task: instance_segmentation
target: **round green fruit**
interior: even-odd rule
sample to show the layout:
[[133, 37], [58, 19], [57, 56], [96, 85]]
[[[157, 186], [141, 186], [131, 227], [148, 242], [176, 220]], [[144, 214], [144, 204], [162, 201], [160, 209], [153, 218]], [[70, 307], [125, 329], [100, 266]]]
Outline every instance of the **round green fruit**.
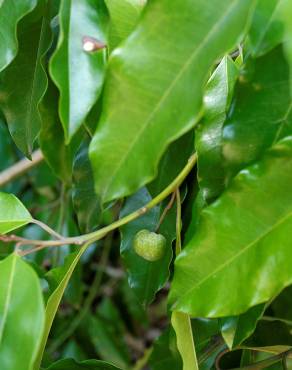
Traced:
[[141, 230], [135, 235], [133, 243], [134, 249], [137, 254], [146, 260], [151, 262], [156, 261], [162, 258], [165, 253], [166, 247], [166, 239], [163, 235], [155, 233], [145, 229], [146, 230]]

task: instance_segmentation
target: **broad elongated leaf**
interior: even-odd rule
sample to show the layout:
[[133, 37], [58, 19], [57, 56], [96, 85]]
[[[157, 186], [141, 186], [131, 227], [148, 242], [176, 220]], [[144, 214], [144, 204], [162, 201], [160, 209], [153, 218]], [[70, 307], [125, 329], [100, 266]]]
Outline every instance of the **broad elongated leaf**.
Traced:
[[34, 9], [37, 4], [37, 0], [24, 0], [20, 1], [16, 0], [2, 0], [0, 4], [0, 72], [11, 62], [17, 53], [18, 45], [16, 35], [16, 31], [18, 23], [23, 17]]
[[237, 176], [228, 190], [214, 203], [203, 210], [196, 232], [176, 261], [174, 279], [170, 295], [170, 301], [174, 309], [182, 311], [199, 317], [214, 317], [236, 315], [246, 311], [250, 307], [268, 300], [292, 282], [291, 261], [292, 199], [291, 187], [292, 183], [292, 138], [290, 137], [277, 145], [267, 153], [263, 160], [244, 170]]
[[62, 0], [59, 13], [60, 21], [60, 33], [57, 48], [51, 60], [50, 69], [50, 73], [53, 79], [60, 91], [59, 111], [65, 134], [67, 144], [73, 135], [77, 132], [91, 108], [96, 101], [100, 93], [103, 83], [106, 60], [106, 53], [105, 48], [88, 51], [83, 49], [87, 43], [92, 44], [94, 48], [96, 44], [107, 44], [107, 11], [103, 0]]
[[111, 50], [117, 46], [122, 41], [132, 32], [137, 22], [141, 12], [147, 0], [105, 0], [106, 5], [109, 11], [110, 17], [110, 23], [109, 44]]
[[32, 217], [28, 211], [24, 206], [14, 195], [0, 192], [0, 210], [1, 208], [0, 217], [0, 234], [5, 234], [29, 223], [32, 221]]
[[96, 191], [104, 202], [131, 194], [154, 177], [158, 162], [169, 143], [183, 134], [193, 127], [200, 113], [203, 87], [208, 72], [214, 62], [220, 55], [233, 47], [240, 39], [253, 4], [253, 0], [243, 0], [213, 1], [211, 6], [202, 0], [172, 1], [162, 0], [160, 1], [151, 1], [146, 7], [141, 20], [135, 30], [122, 46], [113, 52], [110, 60], [103, 102], [103, 112], [90, 148], [91, 159], [95, 176]]
[[72, 359], [66, 359], [58, 361], [47, 368], [47, 370], [118, 370], [120, 369], [113, 365], [103, 361], [93, 360], [88, 360], [80, 362], [76, 361]]
[[226, 343], [230, 349], [234, 348], [239, 345], [253, 333], [256, 327], [257, 322], [262, 316], [264, 312], [265, 308], [265, 304], [261, 304], [251, 308], [246, 312], [240, 315], [231, 317], [223, 318], [220, 321], [222, 335]]
[[79, 260], [86, 249], [84, 245], [79, 251], [72, 254], [66, 259], [64, 266], [57, 268], [49, 272], [49, 279], [51, 287], [51, 293], [47, 302], [45, 310], [45, 326], [43, 334], [41, 340], [40, 348], [38, 352], [34, 370], [38, 370], [41, 364], [43, 354], [50, 330], [57, 311], [62, 298], [69, 281]]
[[221, 193], [225, 187], [226, 177], [222, 154], [222, 132], [227, 113], [233, 93], [235, 83], [239, 73], [239, 69], [230, 57], [226, 56], [216, 69], [208, 82], [204, 99], [205, 110], [204, 111], [204, 117], [197, 128], [195, 138], [195, 145], [198, 156], [198, 181], [204, 197], [207, 200], [211, 200]]
[[39, 132], [41, 123], [38, 108], [39, 103], [46, 90], [47, 84], [47, 79], [46, 74], [42, 65], [42, 57], [47, 50], [51, 42], [51, 35], [49, 25], [49, 18], [50, 10], [49, 6], [45, 6], [42, 1], [36, 10], [25, 18], [19, 25], [18, 29], [19, 45], [18, 55], [3, 74], [0, 103], [6, 118], [10, 132], [16, 144], [19, 148], [26, 156], [30, 157], [33, 148], [33, 144]]
[[231, 106], [230, 111], [223, 130], [223, 153], [225, 165], [234, 173], [246, 165], [259, 158], [267, 148], [285, 136], [292, 134], [292, 111], [291, 113], [292, 101], [290, 95], [290, 90], [289, 67], [283, 55], [282, 47], [279, 47], [264, 56], [254, 60], [249, 59], [242, 72], [242, 78], [239, 79]]
[[1, 370], [11, 370], [22, 369], [31, 370], [34, 362], [39, 345], [42, 333], [44, 321], [44, 307], [42, 294], [40, 284], [37, 276], [33, 269], [24, 262], [16, 254], [12, 254], [0, 263], [0, 356]]

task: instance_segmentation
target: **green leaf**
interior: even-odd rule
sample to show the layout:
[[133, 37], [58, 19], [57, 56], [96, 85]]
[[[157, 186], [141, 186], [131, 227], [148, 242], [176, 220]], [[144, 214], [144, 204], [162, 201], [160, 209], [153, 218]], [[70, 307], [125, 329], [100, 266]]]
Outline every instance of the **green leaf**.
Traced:
[[51, 293], [47, 302], [45, 310], [45, 326], [41, 341], [40, 347], [38, 352], [37, 359], [35, 365], [34, 370], [38, 370], [41, 364], [43, 354], [45, 347], [51, 328], [54, 319], [58, 308], [66, 288], [77, 264], [83, 254], [88, 246], [85, 245], [76, 252], [69, 255], [65, 262], [64, 266], [59, 267], [52, 270], [48, 273], [49, 280], [51, 289]]
[[182, 135], [193, 127], [201, 111], [202, 90], [209, 70], [218, 57], [233, 47], [240, 41], [253, 4], [253, 0], [214, 0], [211, 6], [200, 0], [175, 1], [160, 0], [148, 4], [139, 23], [131, 35], [120, 48], [116, 49], [111, 55], [103, 100], [103, 112], [96, 132], [90, 147], [90, 155], [94, 170], [96, 191], [105, 202], [131, 194], [155, 177], [158, 162], [169, 143]]
[[113, 365], [103, 361], [93, 360], [88, 360], [80, 362], [76, 361], [72, 359], [65, 359], [56, 362], [47, 368], [47, 370], [120, 370], [115, 366]]
[[178, 370], [182, 369], [182, 361], [179, 353], [176, 346], [176, 336], [174, 331], [172, 327], [168, 327], [164, 332], [153, 344], [153, 351], [150, 357], [149, 362], [150, 367], [151, 365], [151, 370], [167, 370], [172, 369]]
[[92, 170], [88, 155], [88, 144], [83, 144], [79, 150], [74, 160], [73, 175], [73, 183], [72, 198], [73, 204], [78, 220], [79, 226], [83, 233], [92, 231], [100, 222], [102, 212], [100, 202], [94, 191], [94, 183]]
[[246, 312], [238, 316], [228, 317], [220, 319], [221, 329], [222, 335], [226, 343], [230, 349], [234, 348], [238, 346], [253, 333], [256, 327], [257, 322], [262, 316], [264, 312], [265, 308], [265, 304], [261, 304], [251, 308]]
[[42, 333], [44, 321], [44, 307], [42, 294], [40, 284], [37, 276], [33, 269], [28, 265], [16, 254], [12, 254], [0, 263], [0, 356], [1, 370], [12, 370], [21, 369], [32, 370], [32, 366], [34, 362], [39, 345]]
[[292, 283], [291, 262], [292, 255], [290, 246], [292, 219], [292, 138], [290, 137], [278, 144], [266, 154], [263, 160], [250, 167], [243, 170], [235, 179], [228, 190], [214, 203], [202, 211], [200, 220], [196, 232], [176, 261], [174, 279], [170, 294], [170, 301], [173, 309], [185, 312], [195, 316], [204, 317], [216, 317], [237, 315], [245, 311], [250, 307], [266, 301], [277, 294], [286, 286]]
[[[129, 284], [139, 299], [142, 304], [148, 304], [153, 300], [156, 292], [163, 287], [168, 278], [169, 273], [168, 269], [172, 256], [172, 248], [171, 244], [175, 236], [175, 217], [169, 217], [169, 214], [159, 231], [167, 240], [166, 251], [163, 259], [154, 262], [150, 262], [137, 255], [133, 247], [133, 240], [137, 232], [142, 229], [146, 229], [150, 231], [155, 231], [161, 214], [161, 210], [160, 206], [156, 206], [144, 215], [122, 227], [121, 230], [121, 254], [127, 269], [128, 275], [128, 280]], [[146, 188], [143, 188], [132, 196], [128, 198], [121, 212], [120, 217], [123, 217], [148, 203], [152, 198]], [[175, 215], [172, 208], [171, 212]]]
[[28, 211], [24, 206], [13, 194], [9, 194], [0, 192], [0, 234], [5, 234], [27, 224], [32, 221], [32, 217]]
[[224, 190], [226, 179], [225, 169], [222, 156], [222, 130], [232, 98], [235, 83], [237, 79], [239, 72], [238, 68], [230, 57], [226, 55], [216, 69], [208, 82], [204, 98], [204, 117], [196, 129], [195, 141], [195, 145], [198, 156], [198, 177], [199, 185], [202, 191], [204, 198], [209, 201], [215, 198]]
[[60, 23], [60, 33], [57, 48], [50, 62], [50, 73], [52, 78], [60, 91], [59, 113], [65, 134], [66, 142], [68, 143], [81, 126], [86, 116], [98, 98], [103, 84], [106, 61], [106, 50], [85, 51], [83, 48], [88, 37], [94, 41], [88, 41], [101, 43], [106, 45], [107, 41], [107, 27], [108, 23], [107, 12], [103, 0], [62, 0], [59, 13]]
[[258, 0], [257, 5], [255, 9], [249, 33], [249, 48], [254, 56], [258, 56], [262, 55], [266, 53], [282, 42], [284, 37], [284, 23], [282, 17], [283, 7], [287, 0]]
[[56, 176], [69, 185], [72, 180], [72, 170], [74, 154], [76, 152], [82, 138], [82, 133], [68, 145], [65, 145], [65, 141], [64, 134], [58, 114], [58, 91], [51, 81], [49, 81], [48, 89], [40, 105], [40, 110], [42, 121], [42, 125], [39, 137], [39, 141], [41, 149], [48, 164]]
[[37, 0], [2, 0], [0, 4], [0, 68], [0, 72], [8, 66], [17, 54], [18, 44], [16, 36], [16, 32], [17, 26], [19, 22], [25, 15], [29, 13], [35, 8], [37, 4]]
[[292, 101], [290, 95], [290, 90], [289, 67], [283, 55], [282, 47], [279, 47], [264, 56], [257, 59], [249, 59], [243, 69], [236, 88], [228, 117], [225, 123], [223, 134], [223, 149], [224, 165], [233, 173], [260, 157], [264, 152], [268, 148], [274, 143], [284, 137], [292, 134]]
[[33, 148], [33, 144], [39, 132], [41, 124], [41, 120], [38, 109], [39, 103], [44, 94], [47, 87], [47, 77], [42, 64], [42, 59], [51, 43], [51, 33], [49, 25], [50, 8], [45, 6], [42, 0], [39, 6], [20, 23], [18, 28], [19, 48], [18, 55], [5, 71], [3, 72], [0, 104], [6, 118], [10, 132], [17, 146], [26, 156], [30, 157]]
[[110, 25], [109, 40], [110, 50], [111, 50], [118, 46], [122, 41], [128, 37], [133, 30], [139, 18], [141, 12], [147, 0], [105, 0], [105, 2], [110, 14]]
[[110, 299], [105, 298], [102, 302], [94, 316], [93, 315], [88, 318], [88, 330], [91, 341], [99, 357], [104, 360], [109, 361], [113, 364], [122, 368], [128, 368], [130, 363], [130, 358], [124, 338], [125, 338], [125, 329], [119, 312]]

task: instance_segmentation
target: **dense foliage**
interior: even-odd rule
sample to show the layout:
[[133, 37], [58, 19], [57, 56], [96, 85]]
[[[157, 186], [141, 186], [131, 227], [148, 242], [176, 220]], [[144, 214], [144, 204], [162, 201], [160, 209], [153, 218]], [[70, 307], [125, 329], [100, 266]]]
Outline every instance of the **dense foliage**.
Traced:
[[1, 0], [0, 6], [0, 370], [129, 370], [292, 369], [292, 179], [292, 0]]

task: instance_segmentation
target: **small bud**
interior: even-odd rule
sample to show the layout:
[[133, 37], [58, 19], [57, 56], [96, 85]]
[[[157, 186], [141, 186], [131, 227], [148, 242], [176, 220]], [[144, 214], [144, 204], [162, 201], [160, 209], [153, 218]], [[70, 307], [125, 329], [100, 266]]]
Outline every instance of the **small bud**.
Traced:
[[92, 37], [88, 36], [84, 36], [82, 40], [83, 44], [83, 50], [87, 52], [93, 52], [102, 49], [106, 47], [106, 44]]

